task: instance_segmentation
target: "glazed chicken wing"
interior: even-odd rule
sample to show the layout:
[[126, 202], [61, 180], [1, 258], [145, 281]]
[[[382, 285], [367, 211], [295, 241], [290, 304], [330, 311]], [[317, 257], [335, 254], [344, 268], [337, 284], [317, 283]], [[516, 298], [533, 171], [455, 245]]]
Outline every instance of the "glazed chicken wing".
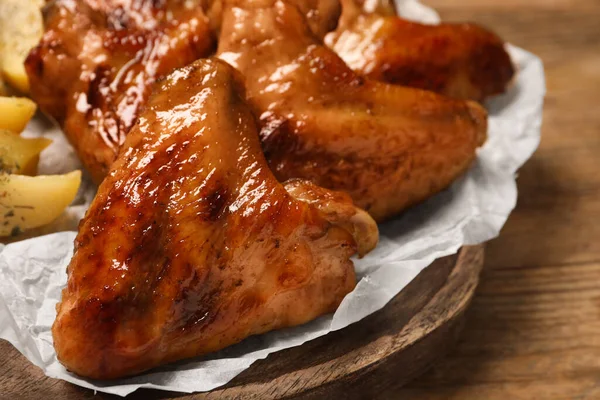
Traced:
[[[340, 0], [290, 0], [291, 4], [295, 5], [306, 18], [308, 24], [313, 34], [320, 39], [324, 38], [326, 34], [334, 30], [338, 24], [341, 13], [341, 5]], [[203, 0], [203, 6], [214, 31], [218, 35], [221, 29], [223, 12], [224, 0]]]
[[351, 255], [370, 251], [377, 242], [377, 225], [365, 212], [354, 207], [346, 194], [327, 191], [307, 182], [293, 181], [283, 186], [274, 179], [261, 151], [254, 119], [242, 98], [243, 90], [237, 72], [220, 60], [201, 60], [174, 72], [160, 84], [129, 136], [80, 226], [74, 256], [68, 268], [68, 280], [52, 331], [58, 359], [72, 372], [91, 378], [106, 379], [136, 374], [162, 364], [222, 349], [249, 336], [274, 329], [301, 324], [335, 310], [345, 295], [356, 286]]
[[260, 120], [263, 149], [274, 173], [282, 181], [291, 178], [304, 178], [324, 187], [349, 193], [358, 206], [365, 209], [377, 220], [383, 220], [447, 187], [468, 168], [475, 157], [475, 149], [485, 141], [487, 114], [477, 103], [451, 99], [430, 92], [372, 81], [356, 74], [331, 50], [319, 44], [311, 33], [301, 12], [289, 2], [270, 0], [226, 1], [218, 54], [244, 74], [247, 82], [247, 98]]
[[151, 86], [157, 78], [210, 53], [215, 45], [207, 20], [197, 0], [54, 0], [47, 5], [44, 11], [45, 33], [38, 47], [32, 51], [25, 64], [31, 84], [31, 94], [42, 110], [57, 119], [85, 165], [98, 183], [103, 179], [127, 133], [134, 123], [151, 90]]
[[[392, 9], [387, 0], [365, 1], [363, 10], [359, 5], [359, 0], [342, 0], [343, 12], [337, 30], [326, 36], [326, 43], [355, 71], [376, 80], [435, 91], [456, 98], [482, 101], [487, 97], [504, 92], [514, 73], [514, 67], [501, 39], [493, 33], [473, 24], [454, 24], [426, 25], [410, 21], [391, 15]], [[376, 12], [371, 13], [364, 10], [365, 8]]]

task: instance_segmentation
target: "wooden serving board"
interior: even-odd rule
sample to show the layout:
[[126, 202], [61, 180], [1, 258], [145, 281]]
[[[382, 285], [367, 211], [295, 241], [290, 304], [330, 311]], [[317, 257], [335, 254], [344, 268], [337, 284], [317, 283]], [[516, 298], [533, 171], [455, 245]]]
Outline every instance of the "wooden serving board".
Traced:
[[[464, 247], [458, 254], [438, 260], [427, 268], [383, 309], [359, 322], [348, 327], [297, 347], [274, 353], [264, 360], [258, 361], [224, 387], [211, 392], [188, 395], [148, 390], [140, 390], [131, 395], [132, 399], [277, 399], [282, 398], [333, 399], [390, 399], [398, 388], [422, 372], [453, 346], [462, 327], [463, 315], [475, 291], [483, 262], [483, 246]], [[62, 381], [45, 377], [41, 370], [31, 364], [6, 341], [0, 341], [0, 399], [106, 399], [118, 397], [93, 392]]]

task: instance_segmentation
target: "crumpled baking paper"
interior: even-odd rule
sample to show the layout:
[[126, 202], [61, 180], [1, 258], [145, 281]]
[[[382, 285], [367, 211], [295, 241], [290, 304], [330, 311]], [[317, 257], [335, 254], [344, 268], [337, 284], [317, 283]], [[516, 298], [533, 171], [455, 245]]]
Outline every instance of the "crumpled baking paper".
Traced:
[[[377, 249], [362, 260], [356, 260], [357, 274], [360, 280], [355, 290], [345, 298], [334, 315], [325, 316], [303, 326], [273, 332], [252, 338], [215, 354], [166, 366], [136, 377], [108, 382], [86, 380], [68, 372], [56, 359], [50, 329], [55, 316], [55, 307], [66, 280], [65, 270], [71, 256], [75, 231], [56, 233], [10, 244], [0, 248], [0, 337], [9, 341], [34, 364], [43, 369], [48, 376], [62, 379], [84, 387], [123, 396], [141, 387], [183, 392], [207, 391], [225, 384], [255, 361], [273, 352], [301, 344], [334, 330], [341, 329], [380, 309], [397, 294], [424, 268], [438, 258], [455, 253], [463, 245], [482, 243], [496, 237], [516, 203], [517, 195], [515, 179], [517, 170], [532, 154], [539, 144], [542, 107], [545, 90], [543, 66], [539, 59], [526, 51], [510, 46], [510, 54], [520, 70], [513, 87], [508, 93], [489, 102], [489, 140], [479, 152], [477, 161], [469, 172], [449, 189], [392, 221], [381, 226], [381, 241]], [[55, 139], [54, 145], [43, 154], [40, 170], [46, 173], [61, 173], [79, 167], [76, 156], [59, 131], [40, 119], [30, 125], [26, 135], [33, 136], [42, 134]], [[34, 234], [76, 229], [77, 224], [94, 194], [93, 185], [85, 183], [74, 205], [54, 225]], [[437, 22], [437, 14], [414, 0], [400, 1], [400, 12], [407, 17], [431, 23]]]

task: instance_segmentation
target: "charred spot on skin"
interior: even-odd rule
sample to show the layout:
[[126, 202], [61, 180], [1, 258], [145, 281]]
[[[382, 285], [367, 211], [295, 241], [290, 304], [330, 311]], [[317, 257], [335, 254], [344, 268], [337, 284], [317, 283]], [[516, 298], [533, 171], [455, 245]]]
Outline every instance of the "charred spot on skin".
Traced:
[[103, 100], [101, 93], [103, 92], [102, 88], [108, 86], [108, 77], [110, 74], [110, 67], [103, 65], [98, 65], [94, 71], [93, 77], [90, 82], [88, 87], [87, 96], [87, 101], [90, 106], [86, 112], [86, 118], [90, 118], [94, 110], [102, 107]]
[[22, 232], [21, 228], [18, 226], [14, 226], [12, 230], [10, 235], [11, 237], [15, 237], [21, 234]]
[[274, 155], [284, 153], [289, 155], [298, 153], [302, 155], [304, 145], [300, 135], [293, 133], [296, 129], [295, 125], [289, 119], [273, 119], [271, 120], [261, 120], [263, 126], [259, 133], [261, 140], [261, 146], [268, 162], [272, 163]]
[[44, 63], [43, 59], [40, 54], [40, 47], [38, 46], [33, 49], [30, 53], [26, 60], [26, 67], [29, 71], [33, 71], [34, 75], [38, 77], [42, 77], [44, 72]]
[[182, 300], [182, 320], [186, 322], [181, 326], [180, 330], [188, 330], [194, 328], [201, 328], [210, 324], [216, 316], [215, 305], [220, 301], [220, 289], [218, 288], [207, 293], [201, 294], [197, 293], [198, 288], [194, 288], [183, 293]]
[[243, 315], [251, 311], [259, 306], [264, 302], [260, 295], [252, 291], [248, 291], [241, 297], [240, 302], [239, 315]]
[[[156, 281], [158, 282], [158, 281], [162, 280], [163, 276], [165, 276], [171, 265], [171, 261], [169, 257], [166, 257], [156, 277]], [[191, 264], [187, 263], [188, 268], [192, 268]]]
[[217, 181], [216, 185], [214, 190], [206, 196], [207, 208], [207, 214], [208, 220], [213, 221], [217, 221], [222, 211], [224, 210], [229, 198], [227, 187], [223, 185], [222, 181]]

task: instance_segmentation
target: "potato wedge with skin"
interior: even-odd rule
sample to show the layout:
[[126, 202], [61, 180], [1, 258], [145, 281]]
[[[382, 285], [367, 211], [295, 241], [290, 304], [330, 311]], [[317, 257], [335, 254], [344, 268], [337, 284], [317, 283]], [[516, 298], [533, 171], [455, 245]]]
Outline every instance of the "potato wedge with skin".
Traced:
[[0, 130], [0, 172], [11, 174], [35, 175], [37, 172], [37, 167], [39, 160], [39, 153], [53, 142], [49, 139], [43, 138], [24, 138], [12, 132], [4, 130]]
[[32, 100], [22, 97], [4, 97], [0, 96], [0, 129], [7, 130], [17, 133], [22, 132], [29, 121], [35, 113], [37, 106]]
[[25, 59], [32, 48], [37, 45], [43, 33], [43, 22], [40, 8], [43, 2], [36, 0], [0, 0], [0, 50], [1, 58], [0, 63], [0, 68], [5, 79], [8, 83], [24, 93], [28, 93], [29, 89], [29, 82], [23, 64]]
[[64, 175], [42, 176], [31, 177], [18, 175], [0, 174], [0, 237], [15, 236], [26, 230], [46, 225], [59, 217], [65, 208], [71, 204], [77, 193], [81, 180], [81, 171], [75, 171]]

